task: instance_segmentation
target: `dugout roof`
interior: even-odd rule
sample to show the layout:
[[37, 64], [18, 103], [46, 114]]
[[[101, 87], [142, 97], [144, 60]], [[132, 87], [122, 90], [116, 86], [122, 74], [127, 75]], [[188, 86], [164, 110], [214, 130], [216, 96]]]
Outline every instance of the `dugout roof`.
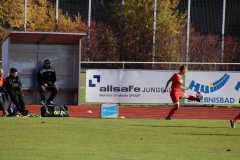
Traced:
[[73, 33], [47, 32], [31, 32], [17, 31], [13, 31], [9, 33], [9, 34], [3, 41], [7, 38], [10, 37], [10, 43], [13, 44], [54, 44], [69, 45], [78, 44], [80, 39], [84, 36], [86, 36], [86, 33]]

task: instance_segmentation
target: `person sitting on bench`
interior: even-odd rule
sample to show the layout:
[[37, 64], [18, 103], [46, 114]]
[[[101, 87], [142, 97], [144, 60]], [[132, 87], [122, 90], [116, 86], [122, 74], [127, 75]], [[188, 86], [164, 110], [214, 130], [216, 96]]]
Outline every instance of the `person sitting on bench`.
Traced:
[[8, 107], [10, 107], [10, 103], [9, 100], [10, 102], [9, 94], [7, 93], [5, 85], [6, 85], [5, 81], [3, 75], [4, 77], [4, 72], [2, 68], [0, 68], [0, 109], [2, 112], [2, 116], [4, 116], [5, 117], [9, 115], [9, 112], [7, 110], [11, 109]]
[[[38, 89], [40, 94], [41, 100], [41, 104], [45, 105], [47, 104], [54, 105], [53, 101], [57, 94], [59, 90], [57, 86], [54, 85], [56, 81], [56, 75], [55, 71], [50, 65], [50, 61], [49, 59], [45, 59], [44, 62], [43, 67], [39, 69], [37, 75]], [[45, 99], [45, 95], [46, 91], [50, 91], [51, 93], [51, 94], [47, 101]]]
[[6, 76], [6, 88], [8, 93], [10, 94], [11, 100], [12, 103], [15, 104], [18, 110], [24, 117], [27, 116], [28, 116], [29, 112], [26, 108], [24, 100], [24, 96], [22, 92], [22, 83], [20, 77], [18, 75], [18, 70], [15, 68], [11, 68], [10, 70], [10, 74], [7, 78]]

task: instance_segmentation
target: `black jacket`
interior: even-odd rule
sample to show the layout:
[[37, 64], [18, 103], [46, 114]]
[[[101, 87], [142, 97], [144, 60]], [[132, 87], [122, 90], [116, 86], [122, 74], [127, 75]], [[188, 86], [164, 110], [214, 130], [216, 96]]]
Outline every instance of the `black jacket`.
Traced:
[[19, 77], [18, 76], [14, 77], [13, 78], [10, 74], [7, 78], [6, 76], [6, 87], [7, 91], [11, 96], [14, 95], [14, 92], [21, 92], [22, 84], [22, 83]]
[[48, 85], [49, 86], [55, 85], [54, 84], [56, 81], [56, 74], [54, 69], [50, 67], [51, 68], [47, 68], [41, 67], [43, 68], [40, 68], [37, 74], [37, 81], [39, 85], [43, 85], [44, 83]]

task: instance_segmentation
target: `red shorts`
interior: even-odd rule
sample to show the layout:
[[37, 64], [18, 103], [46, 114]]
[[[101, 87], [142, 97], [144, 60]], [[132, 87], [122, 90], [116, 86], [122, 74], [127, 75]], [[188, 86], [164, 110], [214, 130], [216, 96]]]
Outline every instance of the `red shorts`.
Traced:
[[170, 92], [170, 96], [172, 100], [173, 103], [175, 103], [179, 102], [180, 99], [183, 98], [183, 97], [185, 93], [183, 92]]

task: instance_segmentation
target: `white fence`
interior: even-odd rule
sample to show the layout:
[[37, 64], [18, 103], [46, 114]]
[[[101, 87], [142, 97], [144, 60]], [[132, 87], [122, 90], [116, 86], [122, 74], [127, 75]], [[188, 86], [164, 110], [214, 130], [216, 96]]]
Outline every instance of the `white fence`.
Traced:
[[[128, 64], [162, 64], [167, 65], [169, 70], [174, 69], [174, 70], [177, 68], [171, 68], [171, 65], [212, 65], [215, 71], [217, 70], [217, 66], [228, 66], [226, 65], [240, 66], [240, 63], [211, 63], [195, 62], [127, 62], [121, 61], [123, 62], [109, 61], [83, 61], [80, 63], [85, 64], [118, 64], [122, 66], [122, 69], [125, 69], [125, 65]], [[0, 61], [0, 66], [2, 66], [2, 61]]]
[[168, 69], [170, 70], [173, 69], [175, 70], [179, 68], [171, 68], [171, 65], [212, 65], [215, 71], [217, 70], [217, 66], [220, 66], [220, 68], [223, 66], [229, 66], [227, 65], [236, 66], [240, 66], [240, 63], [211, 63], [195, 62], [127, 62], [121, 61], [123, 62], [109, 61], [83, 61], [80, 63], [85, 64], [118, 64], [122, 66], [122, 67], [120, 68], [125, 69], [125, 65], [128, 64], [159, 64], [168, 65]]

